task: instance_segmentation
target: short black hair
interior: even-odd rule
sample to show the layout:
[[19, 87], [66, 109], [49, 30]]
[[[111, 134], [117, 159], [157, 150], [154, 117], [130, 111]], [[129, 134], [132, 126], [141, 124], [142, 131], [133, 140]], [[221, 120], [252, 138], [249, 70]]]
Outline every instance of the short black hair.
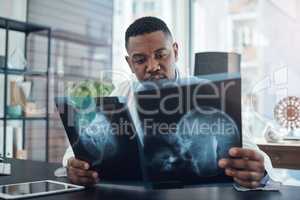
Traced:
[[172, 35], [171, 32], [165, 22], [157, 17], [147, 16], [148, 17], [143, 17], [136, 20], [127, 28], [125, 36], [125, 46], [127, 50], [129, 39], [130, 37], [134, 37], [140, 35], [147, 34], [145, 33], [150, 33], [158, 31], [162, 31], [165, 35], [171, 37], [172, 39]]

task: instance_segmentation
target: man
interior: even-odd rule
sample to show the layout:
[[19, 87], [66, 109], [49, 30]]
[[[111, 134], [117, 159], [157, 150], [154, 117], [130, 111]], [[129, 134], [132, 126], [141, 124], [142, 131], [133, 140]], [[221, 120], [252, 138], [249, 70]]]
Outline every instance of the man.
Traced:
[[[145, 17], [137, 20], [132, 24], [129, 27], [126, 32], [126, 47], [128, 54], [126, 60], [131, 70], [139, 81], [166, 79], [176, 79], [179, 75], [176, 69], [176, 63], [178, 59], [178, 44], [174, 42], [170, 31], [163, 21], [154, 17]], [[251, 143], [250, 139], [243, 137], [243, 144], [244, 148], [231, 148], [229, 152], [231, 159], [221, 159], [219, 162], [219, 167], [224, 168], [227, 175], [232, 176], [235, 182], [242, 186], [250, 188], [255, 188], [263, 184], [271, 167], [269, 158], [264, 153], [260, 151], [255, 144]], [[76, 159], [70, 148], [69, 148], [65, 154], [63, 164], [67, 166], [68, 176], [71, 182], [82, 185], [91, 185], [96, 183], [101, 179], [101, 175], [96, 172], [89, 169], [89, 164], [83, 161]], [[112, 95], [118, 95], [120, 96], [129, 95], [130, 88], [128, 84], [123, 84], [114, 91]]]

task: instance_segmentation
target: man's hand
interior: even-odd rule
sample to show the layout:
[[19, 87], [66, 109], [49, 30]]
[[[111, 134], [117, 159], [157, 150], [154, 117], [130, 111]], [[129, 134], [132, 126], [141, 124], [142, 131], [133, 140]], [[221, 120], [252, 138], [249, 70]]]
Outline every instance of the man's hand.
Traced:
[[233, 158], [227, 159], [222, 159], [218, 162], [220, 167], [225, 169], [226, 176], [227, 175], [233, 177], [234, 181], [241, 185], [242, 186], [249, 188], [255, 188], [259, 186], [262, 179], [265, 175], [264, 157], [260, 154], [254, 150], [249, 149], [237, 148], [231, 148], [229, 151], [229, 155]]
[[77, 159], [73, 157], [68, 160], [67, 169], [67, 171], [68, 177], [72, 183], [80, 185], [89, 186], [90, 186], [99, 182], [98, 173], [89, 169], [89, 167], [90, 167], [88, 163]]

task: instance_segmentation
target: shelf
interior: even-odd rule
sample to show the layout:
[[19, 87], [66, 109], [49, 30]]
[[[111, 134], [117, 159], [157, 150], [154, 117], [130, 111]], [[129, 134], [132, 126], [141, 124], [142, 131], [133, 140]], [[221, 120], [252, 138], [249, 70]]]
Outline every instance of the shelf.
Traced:
[[0, 17], [0, 28], [4, 29], [8, 28], [9, 30], [22, 32], [27, 33], [35, 32], [40, 31], [49, 30], [50, 32], [50, 27], [37, 25], [32, 23], [20, 22], [15, 20], [3, 18], [4, 17]]
[[29, 121], [44, 120], [48, 120], [48, 117], [16, 117], [18, 118], [10, 117], [5, 117], [7, 118], [1, 117], [0, 120], [24, 120]]
[[[41, 67], [33, 69], [33, 67], [29, 66], [24, 69], [14, 69], [8, 68], [8, 63], [6, 59], [5, 67], [0, 68], [0, 74], [2, 79], [3, 74], [5, 78], [3, 83], [1, 81], [1, 86], [4, 82], [4, 88], [8, 88], [9, 82], [12, 75], [21, 76], [17, 78], [42, 78], [46, 80], [46, 98], [45, 107], [48, 108], [49, 106], [49, 91], [48, 93], [49, 85], [49, 67], [51, 66], [50, 62], [51, 44], [51, 28], [46, 26], [9, 19], [0, 17], [0, 29], [7, 33], [5, 43], [0, 44], [7, 54], [9, 52], [8, 45], [6, 45], [9, 41], [9, 34], [14, 31], [24, 33], [25, 36], [24, 41], [26, 46], [28, 42], [32, 42], [28, 38], [29, 34], [32, 33], [39, 35], [43, 35], [48, 41], [46, 49], [47, 55], [47, 67], [43, 68], [43, 72]], [[26, 124], [32, 122], [41, 122], [46, 124], [42, 127], [45, 131], [45, 147], [45, 161], [48, 161], [49, 151], [49, 113], [47, 108], [45, 113], [36, 113], [41, 115], [26, 116], [24, 112], [22, 113], [25, 115], [18, 117], [10, 117], [5, 111], [5, 107], [8, 101], [4, 101], [4, 102], [1, 106], [3, 107], [2, 111], [3, 115], [0, 118], [1, 123], [6, 126], [10, 123], [15, 122], [19, 122], [23, 123], [22, 130], [22, 135], [19, 140], [22, 141], [22, 149], [27, 149], [25, 140], [27, 139], [27, 135]], [[10, 94], [8, 89], [4, 89], [4, 91], [2, 95], [4, 100], [8, 100], [8, 95]], [[3, 152], [6, 157], [7, 148], [6, 142], [3, 145]], [[7, 133], [4, 128], [4, 135], [3, 133], [4, 140], [7, 139]], [[24, 56], [27, 50], [29, 52], [28, 48], [25, 48]]]
[[46, 72], [31, 71], [29, 70], [14, 69], [10, 69], [0, 68], [0, 74], [18, 75], [31, 76], [46, 76], [49, 74]]
[[68, 78], [72, 79], [85, 80], [99, 80], [99, 77], [94, 77], [82, 75], [74, 74], [72, 74], [68, 73], [70, 74], [64, 73], [66, 74], [52, 73], [54, 74], [50, 74], [52, 75], [57, 79], [67, 80]]

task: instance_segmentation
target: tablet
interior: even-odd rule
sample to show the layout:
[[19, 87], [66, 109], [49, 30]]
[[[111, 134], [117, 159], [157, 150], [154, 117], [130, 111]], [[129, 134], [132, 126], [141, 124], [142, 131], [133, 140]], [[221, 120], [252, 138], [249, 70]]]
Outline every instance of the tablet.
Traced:
[[5, 185], [0, 185], [0, 198], [5, 199], [19, 199], [31, 197], [41, 196], [60, 193], [67, 192], [76, 191], [84, 189], [84, 187], [66, 183], [49, 180], [42, 180], [44, 181], [28, 182], [20, 183]]

